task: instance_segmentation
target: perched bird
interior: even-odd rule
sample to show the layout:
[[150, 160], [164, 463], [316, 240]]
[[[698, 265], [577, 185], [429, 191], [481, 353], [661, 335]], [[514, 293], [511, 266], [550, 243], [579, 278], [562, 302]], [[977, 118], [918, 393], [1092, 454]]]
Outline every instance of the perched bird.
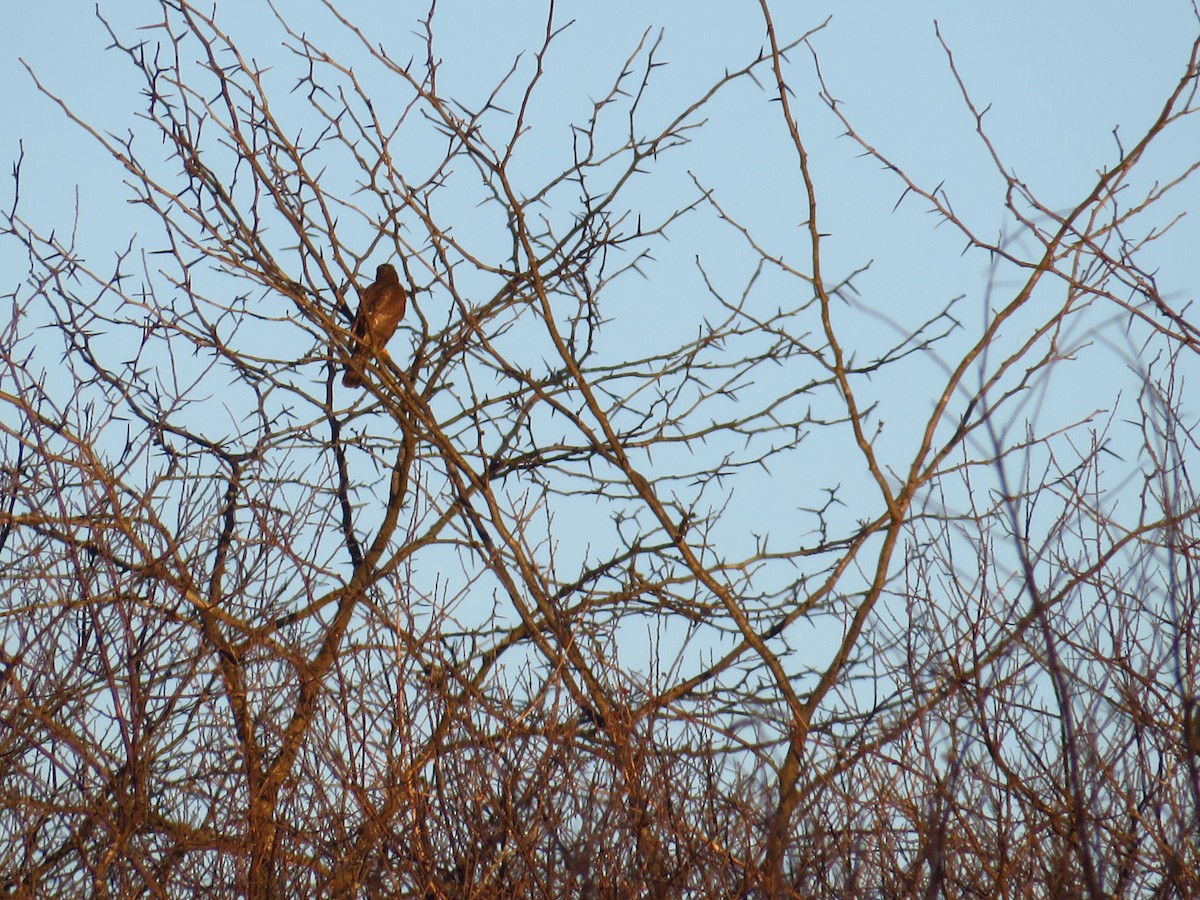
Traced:
[[375, 282], [360, 293], [360, 304], [353, 327], [354, 348], [343, 377], [343, 385], [352, 388], [362, 387], [362, 370], [370, 357], [382, 351], [395, 332], [406, 311], [407, 293], [400, 283], [396, 269], [390, 264], [378, 265]]

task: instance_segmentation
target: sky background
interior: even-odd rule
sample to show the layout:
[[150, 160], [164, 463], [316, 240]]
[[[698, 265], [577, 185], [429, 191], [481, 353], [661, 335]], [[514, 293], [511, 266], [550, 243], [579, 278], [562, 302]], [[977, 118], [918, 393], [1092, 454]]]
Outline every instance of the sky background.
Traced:
[[[977, 139], [934, 33], [936, 19], [979, 106], [990, 106], [985, 122], [1005, 162], [1049, 206], [1065, 208], [1077, 202], [1101, 168], [1116, 159], [1115, 127], [1128, 147], [1156, 114], [1182, 68], [1196, 25], [1190, 5], [1181, 0], [1137, 6], [1116, 2], [978, 4], [861, 2], [777, 5], [774, 13], [780, 34], [795, 37], [831, 16], [829, 26], [813, 39], [828, 84], [862, 135], [928, 187], [943, 181], [958, 210], [982, 233], [1006, 228], [1000, 180]], [[81, 198], [79, 225], [86, 242], [138, 229], [118, 169], [34, 87], [20, 57], [87, 121], [122, 134], [143, 107], [138, 80], [121, 54], [104, 50], [110, 40], [88, 3], [52, 1], [8, 5], [0, 47], [0, 77], [5, 85], [0, 150], [9, 161], [25, 146], [23, 214], [40, 225], [61, 227], [73, 217], [77, 190]], [[668, 63], [656, 80], [648, 108], [672, 111], [729, 68], [745, 64], [764, 44], [758, 4], [747, 3], [559, 3], [556, 21], [574, 23], [551, 52], [541, 96], [546, 119], [539, 138], [561, 151], [568, 147], [565, 123], [583, 117], [646, 30], [664, 35], [659, 57]], [[911, 202], [892, 214], [901, 187], [872, 161], [863, 160], [819, 101], [809, 52], [798, 49], [789, 75], [821, 188], [830, 271], [845, 271], [876, 259], [859, 289], [901, 306], [912, 291], [948, 296], [978, 290], [987, 260], [971, 256], [958, 270], [944, 252], [960, 240]], [[718, 99], [697, 147], [671, 161], [676, 181], [659, 173], [653, 187], [666, 209], [691, 168], [719, 185], [723, 202], [748, 224], [767, 229], [786, 254], [786, 236], [800, 218], [790, 200], [798, 186], [777, 176], [796, 169], [767, 98], [743, 85]], [[436, 18], [444, 91], [467, 102], [481, 100], [520, 51], [536, 48], [546, 21], [542, 3], [497, 4], [442, 2]], [[360, 2], [338, 7], [401, 58], [421, 51], [417, 25], [429, 4]], [[264, 2], [216, 4], [218, 19], [251, 56], [284, 70], [283, 38]], [[355, 41], [311, 0], [283, 4], [288, 19], [335, 52], [355, 59]], [[1189, 291], [1195, 286], [1194, 233], [1186, 226], [1161, 247], [1165, 291]], [[158, 4], [140, 1], [101, 5], [101, 11], [128, 40], [156, 18]], [[757, 121], [774, 139], [728, 124], [741, 106], [768, 113]], [[1182, 130], [1172, 143], [1185, 163], [1194, 144]], [[1198, 196], [1191, 188], [1177, 195], [1177, 207]], [[1158, 175], [1172, 168], [1166, 159], [1148, 168]], [[762, 172], [772, 173], [772, 189], [763, 190]]]
[[[941, 181], [960, 215], [984, 236], [1012, 229], [1003, 207], [1004, 183], [977, 137], [935, 33], [936, 20], [993, 139], [1004, 162], [1047, 206], [1064, 211], [1079, 202], [1102, 169], [1119, 159], [1114, 128], [1126, 148], [1142, 135], [1182, 73], [1198, 25], [1190, 4], [1171, 0], [1148, 3], [775, 3], [775, 25], [785, 40], [832, 20], [813, 40], [827, 84], [861, 135], [930, 189]], [[36, 88], [18, 57], [96, 128], [123, 134], [144, 107], [139, 80], [122, 55], [105, 49], [110, 39], [88, 3], [51, 1], [7, 5], [0, 57], [4, 115], [0, 117], [0, 152], [10, 162], [24, 149], [21, 214], [42, 231], [73, 227], [78, 199], [79, 247], [95, 261], [122, 248], [143, 228], [118, 168]], [[1012, 271], [991, 275], [986, 255], [962, 252], [964, 240], [911, 197], [900, 203], [900, 183], [857, 149], [819, 99], [811, 52], [799, 47], [790, 54], [789, 78], [821, 195], [826, 274], [835, 278], [871, 264], [855, 282], [858, 302], [879, 316], [864, 317], [858, 345], [864, 354], [895, 337], [885, 318], [902, 332], [959, 295], [964, 341], [978, 335], [994, 296], [1019, 283]], [[515, 169], [531, 183], [570, 162], [570, 122], [584, 119], [648, 29], [666, 66], [656, 72], [644, 121], [664, 123], [726, 71], [749, 63], [765, 43], [759, 6], [751, 2], [659, 2], [560, 2], [555, 21], [573, 24], [551, 50], [529, 137], [541, 150]], [[689, 172], [716, 190], [723, 205], [799, 268], [805, 269], [800, 181], [771, 93], [747, 82], [717, 96], [694, 143], [656, 167], [639, 199], [647, 211], [669, 212], [695, 196]], [[753, 275], [744, 253], [726, 253], [736, 239], [732, 232], [683, 221], [645, 279], [626, 279], [607, 299], [624, 351], [634, 355], [660, 331], [679, 327], [681, 312], [703, 288], [693, 261], [699, 255], [720, 287], [735, 296]], [[446, 2], [439, 5], [435, 29], [442, 59], [442, 91], [469, 105], [480, 104], [520, 52], [525, 73], [546, 25], [542, 3]], [[1108, 346], [1061, 377], [1070, 381], [1037, 415], [1052, 421], [1070, 421], [1137, 389], [1136, 356], [1120, 341], [1122, 326], [1109, 309], [1089, 324]], [[874, 397], [891, 411], [882, 445], [903, 463], [930, 408], [953, 347], [912, 367], [905, 381], [876, 383]], [[217, 3], [217, 21], [276, 78], [274, 96], [285, 109], [293, 77], [281, 33], [265, 2]], [[429, 3], [344, 2], [338, 8], [401, 59], [422, 53], [419, 25]], [[1191, 297], [1200, 278], [1198, 231], [1189, 216], [1144, 256], [1167, 297]], [[772, 505], [808, 502], [767, 478], [744, 482], [729, 510], [730, 522], [770, 529]], [[283, 3], [287, 19], [344, 61], [362, 54], [352, 37], [315, 2]], [[1185, 122], [1148, 161], [1142, 183], [1172, 177], [1197, 156], [1200, 128]], [[157, 17], [157, 3], [101, 3], [101, 11], [128, 41]], [[1, 294], [15, 289], [26, 269], [13, 242], [0, 242]], [[1197, 184], [1186, 185], [1165, 202], [1154, 221], [1200, 207]], [[843, 449], [817, 438], [811, 452], [832, 482]], [[488, 231], [487, 214], [463, 205], [461, 232]], [[404, 102], [380, 80], [374, 103]], [[1019, 341], [1032, 320], [1016, 319], [1007, 340]], [[872, 490], [848, 469], [846, 491]], [[0, 192], [0, 202], [10, 203], [11, 179]], [[421, 147], [403, 165], [419, 168]]]
[[[774, 14], [781, 35], [796, 35], [831, 17], [830, 25], [814, 40], [827, 81], [861, 131], [919, 179], [944, 180], [960, 201], [992, 208], [997, 182], [975, 139], [933, 28], [937, 20], [979, 105], [991, 105], [986, 122], [1007, 162], [1043, 199], [1071, 204], [1115, 153], [1112, 129], [1120, 125], [1127, 142], [1151, 120], [1180, 72], [1197, 25], [1189, 3], [1166, 1], [1136, 6], [1118, 2], [976, 4], [851, 2], [824, 4], [778, 4]], [[120, 54], [104, 50], [110, 39], [88, 3], [49, 0], [39, 3], [9, 3], [0, 40], [5, 115], [0, 123], [0, 146], [10, 160], [24, 140], [30, 201], [48, 217], [72, 205], [76, 185], [88, 186], [85, 227], [93, 217], [114, 226], [112, 201], [124, 196], [102, 170], [88, 168], [104, 157], [36, 91], [19, 57], [89, 120], [116, 130], [128, 127], [130, 114], [141, 108], [138, 82]], [[665, 31], [660, 57], [670, 63], [658, 86], [658, 103], [692, 95], [726, 67], [746, 63], [764, 42], [757, 2], [730, 3], [559, 3], [557, 21], [575, 21], [548, 61], [547, 99], [561, 100], [564, 116], [585, 112], [646, 29]], [[541, 3], [496, 4], [443, 1], [436, 17], [447, 94], [481, 97], [521, 50], [536, 47], [545, 21]], [[835, 139], [841, 128], [819, 106], [807, 52], [796, 52], [791, 74], [802, 109], [813, 113], [806, 132], [836, 190], [853, 181], [868, 200], [878, 192], [889, 209], [898, 190], [868, 162], [856, 162], [853, 146]], [[398, 58], [420, 50], [417, 30], [429, 4], [346, 2], [339, 6], [349, 19], [363, 23]], [[261, 63], [279, 55], [282, 37], [264, 2], [216, 4], [219, 20]], [[283, 4], [286, 16], [335, 52], [356, 53], [353, 40], [310, 0]], [[127, 37], [156, 18], [157, 3], [100, 4], [102, 13]], [[718, 137], [722, 152], [777, 168], [788, 163], [761, 154], [787, 150], [776, 142], [753, 142], [728, 131]], [[776, 197], [742, 197], [747, 209], [772, 208]], [[877, 246], [857, 233], [846, 236], [848, 247]], [[867, 217], [855, 215], [856, 233]]]

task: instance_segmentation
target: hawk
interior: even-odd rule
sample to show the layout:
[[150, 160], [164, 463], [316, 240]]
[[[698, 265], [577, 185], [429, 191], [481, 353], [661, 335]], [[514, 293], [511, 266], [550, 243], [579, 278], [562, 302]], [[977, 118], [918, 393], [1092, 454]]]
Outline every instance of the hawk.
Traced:
[[371, 356], [382, 351], [395, 332], [406, 311], [407, 293], [400, 283], [396, 269], [390, 264], [378, 265], [375, 282], [360, 293], [360, 304], [353, 327], [354, 348], [343, 377], [343, 385], [352, 388], [362, 387], [362, 370]]

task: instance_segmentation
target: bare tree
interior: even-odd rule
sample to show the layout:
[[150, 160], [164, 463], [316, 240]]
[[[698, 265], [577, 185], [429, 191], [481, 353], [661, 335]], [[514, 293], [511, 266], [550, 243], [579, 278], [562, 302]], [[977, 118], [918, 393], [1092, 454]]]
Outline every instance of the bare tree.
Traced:
[[[102, 266], [65, 231], [33, 222], [22, 209], [21, 160], [3, 234], [29, 261], [2, 343], [3, 829], [0, 881], [14, 895], [487, 896], [1191, 896], [1199, 893], [1198, 500], [1189, 476], [1198, 427], [1184, 395], [1200, 334], [1141, 266], [1172, 199], [1199, 165], [1142, 175], [1149, 149], [1194, 112], [1200, 38], [1157, 118], [1065, 214], [1043, 202], [1005, 166], [947, 46], [948, 70], [1001, 180], [1011, 233], [992, 239], [858, 132], [815, 64], [819, 30], [785, 40], [761, 0], [767, 47], [663, 119], [649, 111], [662, 48], [648, 33], [571, 132], [564, 162], [530, 139], [563, 25], [549, 4], [542, 43], [475, 104], [442, 88], [435, 3], [424, 21], [424, 57], [398, 60], [325, 0], [330, 23], [357, 48], [341, 60], [279, 14], [289, 58], [268, 70], [191, 0], [162, 0], [162, 20], [131, 38], [110, 27], [113, 44], [145, 82], [145, 107], [126, 135], [105, 133], [42, 88], [119, 165], [148, 225]], [[856, 289], [864, 271], [829, 271], [821, 191], [794, 103], [816, 91], [856, 149], [892, 172], [899, 202], [922, 204], [993, 269], [984, 296], [949, 300], [879, 342], [881, 307]], [[715, 100], [737, 90], [759, 97], [765, 121], [784, 126], [803, 223], [803, 253], [782, 254], [695, 171], [678, 202], [658, 211], [639, 184], [677, 173], [675, 158], [710, 129]], [[1043, 402], [1072, 368], [1099, 349], [1141, 374], [1135, 408], [1093, 405], [1063, 419]], [[389, 354], [351, 334], [361, 290], [390, 262], [410, 302]], [[685, 228], [707, 228], [742, 265], [740, 283], [701, 253], [687, 279], [655, 262], [656, 248]], [[641, 280], [664, 295], [687, 293], [670, 330], [646, 332], [622, 298]], [[938, 378], [930, 404], [891, 409], [881, 383], [928, 377], [931, 359]], [[753, 522], [737, 504], [781, 489], [797, 501]], [[339, 379], [357, 346], [364, 391], [344, 391]]]

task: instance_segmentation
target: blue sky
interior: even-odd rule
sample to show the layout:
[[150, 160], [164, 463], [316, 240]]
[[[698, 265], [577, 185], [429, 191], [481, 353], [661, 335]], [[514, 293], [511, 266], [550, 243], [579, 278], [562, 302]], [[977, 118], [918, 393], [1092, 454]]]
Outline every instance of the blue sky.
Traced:
[[[1006, 165], [1052, 208], [1070, 208], [1117, 155], [1116, 127], [1126, 148], [1137, 140], [1178, 78], [1197, 27], [1192, 7], [1183, 1], [1133, 5], [1125, 2], [1006, 3], [776, 3], [775, 24], [786, 39], [833, 18], [813, 39], [827, 83], [862, 136], [930, 188], [942, 181], [960, 214], [985, 235], [1011, 227], [1003, 208], [1003, 182], [977, 137], [934, 31], [936, 19], [946, 41]], [[18, 57], [97, 128], [123, 133], [145, 104], [123, 56], [104, 50], [109, 38], [87, 4], [52, 0], [11, 7], [0, 43], [5, 115], [0, 118], [0, 152], [13, 161], [24, 142], [23, 215], [42, 230], [71, 228], [78, 194], [81, 247], [96, 260], [116, 251], [142, 228], [117, 168], [33, 86]], [[857, 282], [859, 302], [905, 328], [962, 294], [963, 339], [978, 334], [989, 304], [989, 260], [981, 253], [962, 254], [963, 239], [911, 197], [894, 210], [903, 190], [895, 178], [860, 153], [818, 98], [811, 54], [798, 47], [788, 73], [821, 196], [827, 274], [836, 277], [871, 262]], [[757, 3], [574, 2], [558, 4], [557, 22], [575, 22], [552, 49], [530, 139], [542, 150], [517, 170], [535, 184], [541, 162], [569, 158], [569, 122], [584, 117], [646, 31], [664, 34], [645, 121], [664, 121], [727, 70], [748, 63], [765, 43]], [[656, 168], [640, 200], [648, 210], [669, 210], [695, 195], [689, 171], [715, 190], [727, 209], [767, 239], [774, 250], [805, 269], [799, 180], [771, 94], [744, 83], [717, 97], [694, 144]], [[724, 252], [736, 239], [729, 231], [684, 220], [644, 281], [624, 280], [607, 301], [629, 352], [681, 321], [681, 309], [703, 290], [693, 259], [702, 256], [719, 286], [735, 295], [752, 275], [746, 260]], [[541, 3], [442, 2], [435, 22], [446, 94], [477, 104], [523, 49], [525, 68], [546, 24]], [[916, 365], [905, 382], [874, 384], [875, 396], [889, 411], [883, 446], [902, 465], [925, 415], [950, 354]], [[1121, 352], [1103, 351], [1072, 369], [1042, 415], [1065, 422], [1137, 387]], [[277, 67], [279, 104], [287, 104], [290, 59], [280, 48], [283, 38], [264, 2], [218, 3], [218, 19], [257, 61]], [[417, 25], [429, 4], [353, 2], [338, 5], [401, 59], [421, 51]], [[1191, 296], [1199, 278], [1196, 225], [1187, 218], [1150, 252], [1165, 293]], [[349, 61], [358, 53], [354, 40], [313, 1], [286, 4], [288, 20]], [[1193, 158], [1200, 139], [1196, 126], [1186, 123], [1148, 161], [1148, 177], [1170, 178]], [[730, 521], [762, 527], [763, 504], [780, 502], [780, 481], [747, 481], [730, 509]], [[127, 39], [156, 18], [157, 3], [100, 4]], [[1168, 200], [1158, 218], [1199, 207], [1197, 185], [1189, 183]], [[826, 480], [835, 482], [843, 448], [817, 445], [812, 450]], [[5, 294], [25, 270], [11, 245], [0, 245]], [[889, 335], [888, 329], [867, 316], [858, 335], [865, 354]], [[486, 214], [463, 209], [462, 231], [488, 228]], [[849, 469], [847, 492], [870, 491], [858, 470]], [[999, 294], [1016, 284], [1014, 273], [1001, 271], [993, 288]], [[797, 506], [812, 499], [784, 492], [784, 503]], [[1038, 315], [1016, 321], [1010, 341]], [[764, 305], [784, 303], [766, 285]], [[392, 99], [382, 82], [376, 103]]]
[[[995, 204], [999, 182], [977, 142], [933, 30], [936, 19], [977, 102], [992, 106], [985, 121], [1006, 161], [1050, 205], [1072, 203], [1116, 152], [1112, 130], [1119, 125], [1127, 143], [1147, 124], [1180, 71], [1195, 25], [1191, 8], [1181, 1], [1134, 5], [1118, 2], [974, 4], [853, 2], [828, 4], [776, 4], [775, 19], [782, 35], [796, 35], [832, 15], [832, 22], [814, 40], [827, 81], [863, 135], [926, 183], [942, 181], [964, 210], [979, 206], [978, 225], [1002, 226]], [[21, 57], [88, 120], [121, 131], [140, 108], [139, 87], [119, 54], [103, 50], [109, 39], [87, 4], [52, 0], [11, 5], [0, 41], [0, 76], [6, 86], [0, 148], [12, 160], [22, 139], [26, 150], [26, 212], [60, 218], [73, 204], [76, 185], [87, 186], [82, 223], [109, 233], [122, 192], [96, 149], [37, 92], [17, 58]], [[665, 29], [660, 57], [668, 62], [655, 88], [662, 108], [694, 94], [725, 68], [745, 63], [764, 42], [758, 4], [747, 3], [561, 3], [556, 20], [575, 21], [549, 59], [544, 99], [566, 118], [582, 115], [645, 30]], [[841, 202], [825, 204], [833, 250], [856, 262], [894, 248], [897, 258], [910, 257], [913, 244], [938, 238], [904, 227], [900, 242], [886, 215], [898, 195], [897, 186], [871, 163], [860, 159], [818, 102], [807, 51], [796, 52], [790, 75], [827, 191]], [[448, 92], [468, 100], [480, 98], [519, 51], [535, 47], [545, 21], [541, 4], [442, 3], [436, 21]], [[428, 5], [355, 2], [339, 5], [349, 18], [363, 22], [400, 58], [421, 49], [415, 33]], [[263, 2], [217, 4], [218, 20], [263, 63], [280, 53], [281, 36]], [[718, 152], [762, 168], [787, 166], [781, 141], [768, 142], [714, 129], [703, 138]], [[309, 0], [284, 5], [290, 19], [331, 47], [353, 53], [353, 41]], [[155, 19], [157, 4], [141, 1], [100, 7], [126, 35]], [[748, 189], [733, 207], [740, 214], [770, 220], [779, 198]], [[722, 174], [735, 189], [737, 174], [730, 165]]]
[[[1119, 124], [1128, 136], [1145, 125], [1179, 72], [1196, 26], [1188, 3], [1091, 2], [983, 4], [849, 2], [825, 4], [779, 4], [774, 12], [781, 34], [798, 34], [832, 15], [831, 25], [814, 40], [828, 81], [862, 131], [920, 178], [981, 185], [990, 175], [971, 138], [970, 127], [933, 31], [936, 19], [979, 103], [993, 105], [986, 119], [1009, 163], [1043, 196], [1069, 203], [1113, 153], [1112, 129]], [[17, 57], [21, 57], [88, 118], [118, 129], [139, 106], [136, 84], [118, 54], [103, 51], [109, 39], [87, 3], [49, 1], [11, 5], [0, 41], [0, 74], [6, 86], [0, 146], [12, 158], [17, 140], [25, 139], [30, 173], [62, 186], [47, 199], [68, 197], [90, 149], [45, 99], [37, 95]], [[645, 29], [665, 29], [663, 93], [687, 96], [727, 66], [745, 62], [764, 41], [757, 2], [731, 3], [560, 3], [557, 21], [575, 20], [550, 68], [548, 95], [579, 111], [606, 86], [614, 70]], [[442, 3], [435, 23], [448, 65], [447, 91], [469, 97], [492, 83], [520, 50], [535, 46], [545, 22], [541, 4]], [[398, 58], [419, 48], [415, 33], [428, 4], [340, 3], [348, 18], [368, 23]], [[217, 4], [218, 19], [263, 62], [279, 51], [280, 38], [264, 2]], [[288, 17], [335, 48], [354, 46], [310, 0], [285, 4]], [[804, 107], [816, 113], [815, 141], [830, 140], [839, 130], [812, 100], [815, 91], [805, 53], [794, 56], [794, 83]], [[102, 13], [131, 36], [133, 26], [154, 22], [157, 3], [100, 4]], [[837, 169], [861, 180], [870, 176], [848, 159], [837, 159]], [[726, 149], [744, 154], [736, 136], [728, 135]]]

